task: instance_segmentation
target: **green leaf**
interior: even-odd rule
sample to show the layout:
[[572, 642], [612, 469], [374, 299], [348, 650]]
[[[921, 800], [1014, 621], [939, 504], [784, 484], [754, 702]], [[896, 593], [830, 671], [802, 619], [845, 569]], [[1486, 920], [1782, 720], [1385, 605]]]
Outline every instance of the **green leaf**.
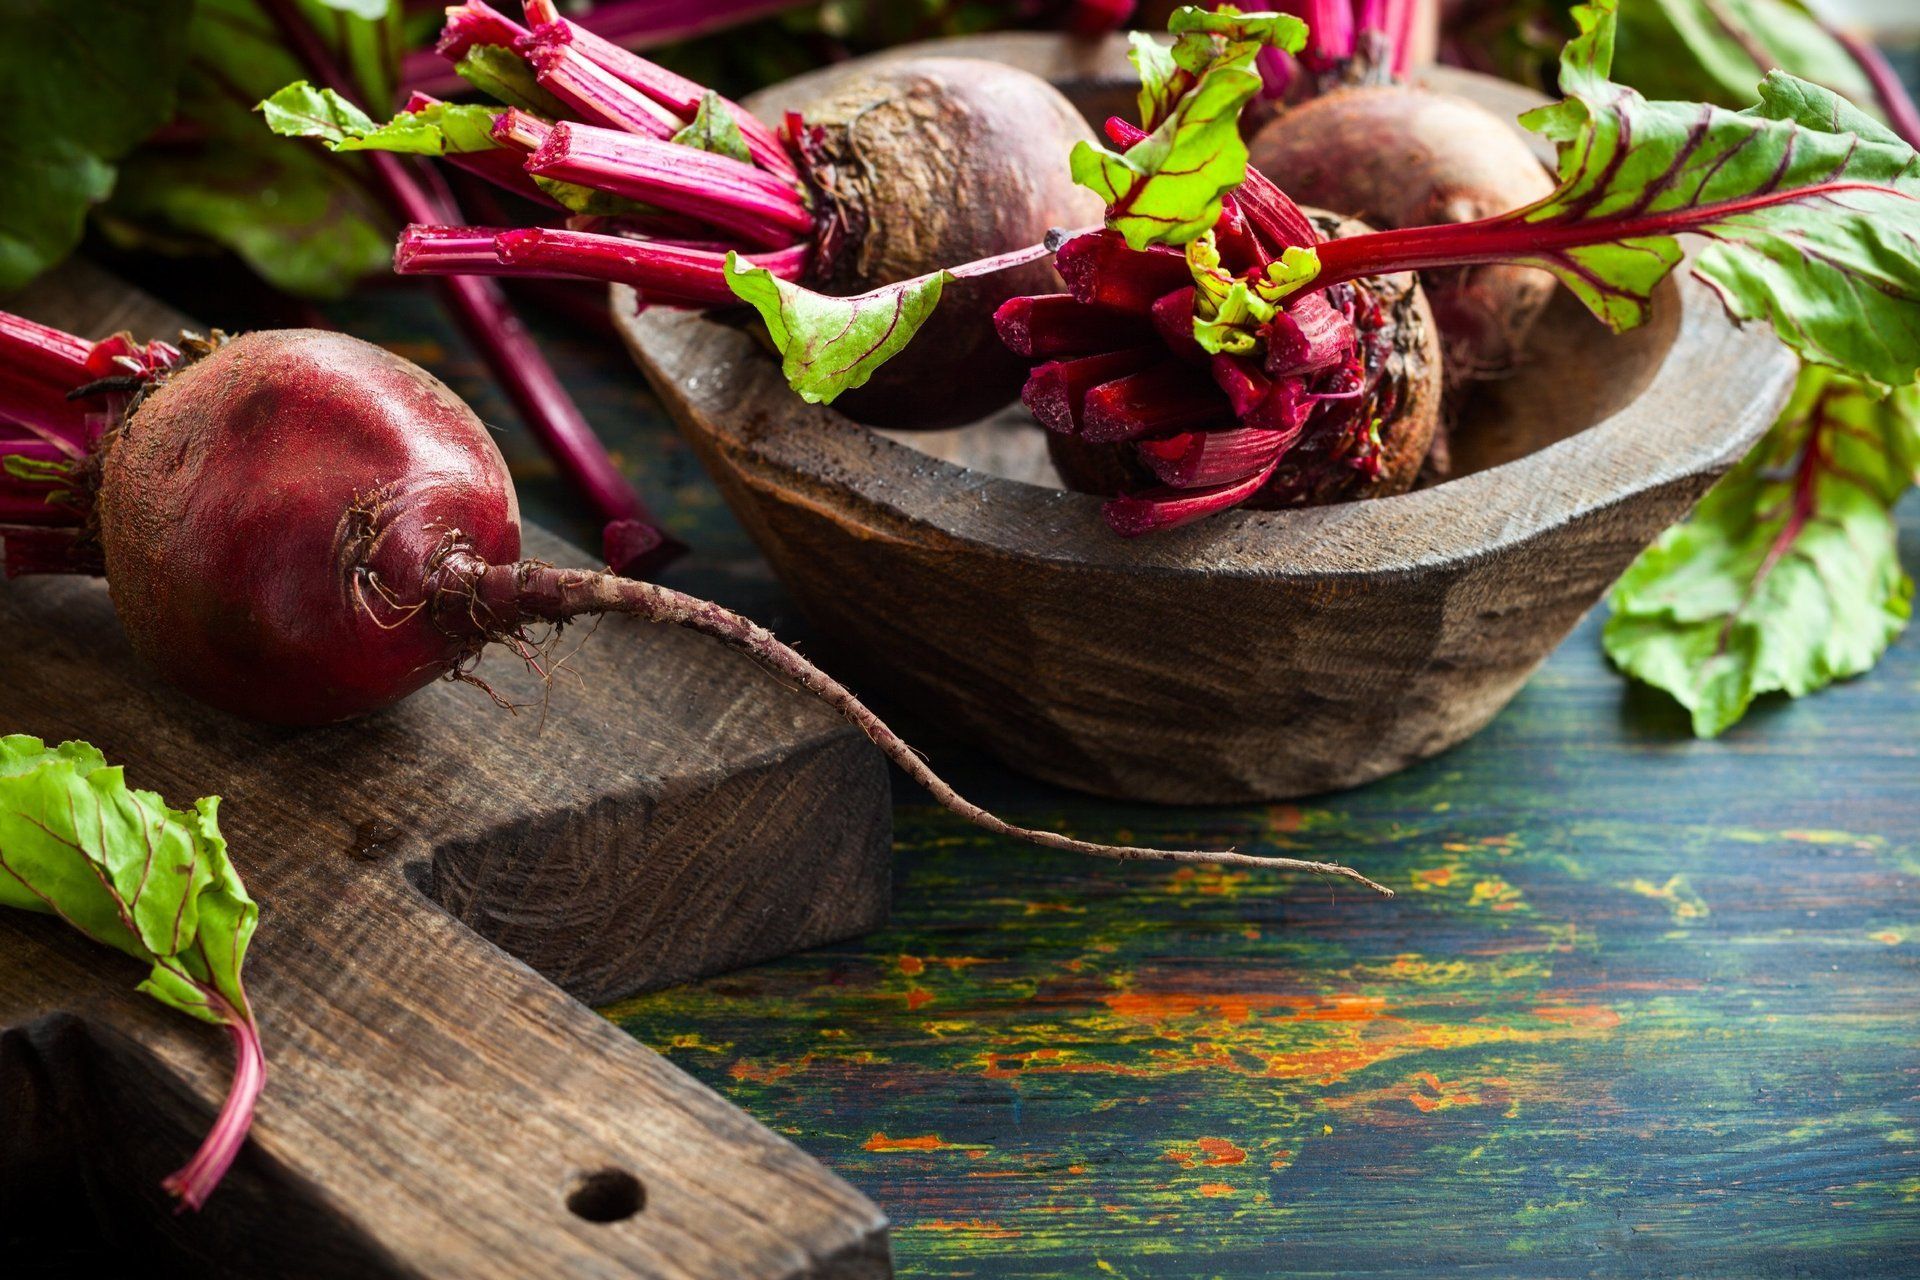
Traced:
[[385, 124], [377, 124], [349, 100], [331, 90], [300, 81], [286, 86], [260, 103], [258, 107], [272, 131], [280, 136], [316, 138], [334, 152], [378, 150], [409, 154], [440, 155], [489, 150], [496, 146], [489, 130], [502, 109], [472, 104], [436, 103], [417, 112], [401, 113]]
[[732, 113], [716, 93], [708, 91], [701, 97], [694, 119], [672, 137], [672, 142], [734, 159], [744, 164], [752, 164], [751, 153]]
[[[1653, 102], [1610, 80], [1617, 0], [1597, 0], [1574, 11], [1581, 32], [1563, 52], [1561, 80], [1567, 100], [1529, 113], [1521, 122], [1558, 144], [1560, 186], [1552, 195], [1511, 217], [1528, 232], [1510, 259], [1551, 270], [1599, 317], [1618, 330], [1645, 322], [1651, 290], [1682, 260], [1678, 234], [1688, 230], [1713, 239], [1693, 266], [1738, 319], [1765, 318], [1806, 359], [1851, 371], [1882, 386], [1906, 386], [1920, 369], [1920, 156], [1883, 126], [1824, 89], [1776, 72], [1766, 78], [1758, 107], [1740, 113], [1698, 103]], [[1603, 236], [1605, 243], [1570, 244]]]
[[1084, 140], [1074, 146], [1070, 159], [1073, 181], [1098, 193], [1108, 206], [1107, 225], [1120, 232], [1137, 251], [1153, 244], [1183, 245], [1218, 222], [1222, 197], [1244, 181], [1248, 152], [1239, 132], [1238, 113], [1260, 88], [1260, 77], [1251, 71], [1225, 68], [1210, 71], [1193, 91], [1183, 96], [1161, 126], [1122, 155]]
[[107, 239], [127, 249], [177, 256], [203, 252], [208, 242], [233, 252], [271, 286], [312, 298], [342, 297], [358, 280], [391, 270], [393, 236], [382, 228], [383, 213], [326, 153], [279, 145], [264, 153], [239, 147], [217, 147], [186, 156], [141, 153], [128, 162], [115, 196], [97, 221]]
[[139, 148], [124, 164], [112, 198], [98, 213], [95, 221], [112, 241], [128, 250], [181, 256], [228, 249], [274, 287], [313, 297], [339, 297], [364, 277], [391, 271], [392, 235], [387, 216], [361, 180], [360, 161], [286, 143], [264, 129], [251, 104], [301, 75], [301, 67], [251, 0], [198, 0], [191, 29], [191, 56], [180, 86], [179, 118], [205, 137], [197, 144]]
[[186, 51], [191, 0], [11, 0], [5, 8], [0, 45], [0, 117], [9, 122], [0, 135], [0, 289], [16, 288], [67, 256], [79, 242], [88, 210], [112, 193], [118, 160], [172, 115]]
[[1195, 282], [1194, 337], [1202, 348], [1211, 353], [1247, 354], [1261, 345], [1261, 328], [1272, 319], [1284, 299], [1308, 283], [1318, 274], [1319, 258], [1310, 248], [1288, 247], [1279, 259], [1265, 263], [1263, 269], [1238, 278], [1222, 266], [1213, 233], [1209, 230], [1186, 246], [1188, 263]]
[[1612, 614], [1603, 633], [1607, 653], [1622, 670], [1669, 692], [1690, 711], [1695, 733], [1713, 737], [1739, 720], [1757, 695], [1778, 691], [1798, 696], [1870, 669], [1909, 621], [1914, 584], [1900, 569], [1892, 507], [1920, 473], [1920, 391], [1910, 386], [1885, 399], [1844, 376], [1809, 366], [1789, 407], [1759, 446], [1708, 494], [1690, 520], [1670, 530], [1632, 566], [1611, 595]]
[[513, 50], [499, 46], [477, 46], [471, 48], [455, 65], [455, 71], [478, 90], [499, 101], [550, 120], [570, 115], [567, 106], [539, 84], [530, 66]]
[[49, 750], [39, 738], [0, 737], [0, 904], [58, 916], [96, 942], [111, 946], [152, 966], [140, 989], [173, 1008], [210, 1022], [252, 1021], [239, 971], [259, 913], [233, 868], [218, 826], [218, 798], [201, 799], [191, 811], [172, 811], [157, 794], [128, 788], [123, 773], [88, 744], [70, 742]]
[[1192, 86], [1193, 80], [1174, 60], [1171, 46], [1163, 43], [1150, 33], [1137, 31], [1129, 33], [1129, 59], [1142, 82], [1137, 97], [1141, 127], [1150, 132], [1162, 123], [1180, 96]]
[[371, 22], [385, 19], [394, 7], [390, 0], [313, 0], [319, 7]]
[[1859, 65], [1807, 9], [1793, 0], [1634, 0], [1620, 9], [1614, 77], [1652, 98], [1700, 101], [1741, 109], [1753, 102], [1755, 82], [1769, 70], [1778, 69], [1820, 85], [1857, 103], [1872, 102], [1874, 94]]
[[1272, 47], [1295, 54], [1304, 47], [1308, 32], [1307, 24], [1295, 16], [1274, 12], [1244, 12], [1228, 4], [1212, 7], [1182, 6], [1170, 15], [1168, 29], [1175, 37], [1173, 59], [1180, 66], [1197, 75], [1221, 60], [1233, 61], [1256, 54], [1261, 47]]
[[[1169, 27], [1178, 37], [1164, 58], [1136, 40], [1133, 57], [1142, 74], [1141, 107], [1151, 132], [1122, 155], [1085, 140], [1075, 145], [1070, 160], [1073, 181], [1098, 193], [1108, 206], [1107, 224], [1137, 250], [1153, 244], [1183, 245], [1213, 226], [1220, 214], [1221, 198], [1244, 180], [1248, 153], [1239, 131], [1239, 113], [1262, 85], [1253, 64], [1261, 48], [1271, 45], [1296, 51], [1305, 43], [1305, 25], [1285, 14], [1241, 14], [1231, 8], [1209, 11], [1188, 7], [1176, 12]], [[1167, 69], [1174, 63], [1184, 80]]]
[[724, 270], [731, 291], [758, 311], [782, 360], [782, 371], [792, 389], [809, 403], [829, 403], [841, 393], [865, 384], [879, 366], [905, 347], [936, 307], [945, 284], [956, 277], [944, 270], [851, 297], [827, 297], [782, 279], [730, 251]]

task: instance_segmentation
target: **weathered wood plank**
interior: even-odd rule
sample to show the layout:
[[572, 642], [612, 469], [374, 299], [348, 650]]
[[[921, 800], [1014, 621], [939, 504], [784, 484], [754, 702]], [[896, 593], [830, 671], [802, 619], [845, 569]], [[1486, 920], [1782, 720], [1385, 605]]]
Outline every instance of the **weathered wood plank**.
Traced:
[[[499, 693], [531, 709], [511, 717], [469, 687], [437, 685], [392, 711], [360, 723], [301, 733], [244, 725], [161, 687], [131, 656], [100, 582], [31, 578], [0, 587], [0, 731], [91, 740], [142, 784], [178, 800], [218, 791], [236, 863], [265, 910], [248, 975], [272, 1070], [251, 1145], [204, 1213], [177, 1218], [165, 1213], [158, 1180], [194, 1148], [226, 1086], [225, 1039], [133, 992], [137, 968], [41, 919], [9, 911], [0, 921], [1, 1221], [28, 1241], [80, 1197], [113, 1225], [80, 1231], [195, 1274], [498, 1277], [527, 1275], [811, 1278], [889, 1275], [884, 1218], [859, 1194], [475, 934], [470, 924], [574, 989], [604, 997], [864, 930], [885, 916], [889, 785], [878, 753], [807, 698], [697, 636], [607, 624], [578, 648], [551, 694], [531, 671], [494, 660], [484, 671]], [[98, 289], [81, 279], [72, 305], [35, 308], [41, 317], [96, 332]], [[576, 554], [546, 537], [529, 550], [554, 557]], [[151, 332], [150, 312], [110, 318]]]

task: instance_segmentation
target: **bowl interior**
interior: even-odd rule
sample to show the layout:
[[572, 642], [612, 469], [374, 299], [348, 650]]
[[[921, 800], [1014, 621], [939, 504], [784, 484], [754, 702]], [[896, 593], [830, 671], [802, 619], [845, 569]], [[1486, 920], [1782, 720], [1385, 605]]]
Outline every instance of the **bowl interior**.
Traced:
[[[1467, 395], [1452, 437], [1452, 480], [1509, 463], [1594, 426], [1631, 404], [1649, 385], [1675, 341], [1682, 309], [1671, 279], [1657, 291], [1652, 322], [1624, 335], [1611, 334], [1566, 289], [1559, 289], [1535, 329], [1526, 357], [1509, 377], [1479, 383]], [[1017, 403], [977, 425], [935, 432], [881, 432], [888, 438], [945, 461], [1011, 480], [1057, 489], [1065, 487], [1049, 458], [1044, 434], [1024, 407]]]

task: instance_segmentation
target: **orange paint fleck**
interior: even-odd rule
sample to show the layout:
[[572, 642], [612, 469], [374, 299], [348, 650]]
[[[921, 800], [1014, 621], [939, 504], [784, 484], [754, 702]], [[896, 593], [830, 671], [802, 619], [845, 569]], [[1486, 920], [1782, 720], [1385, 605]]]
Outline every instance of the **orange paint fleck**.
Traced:
[[937, 1219], [918, 1224], [914, 1229], [931, 1231], [963, 1233], [986, 1239], [1008, 1239], [1022, 1236], [1022, 1231], [1007, 1228], [998, 1223], [977, 1218], [965, 1221]]
[[1087, 1173], [1087, 1167], [1083, 1164], [1074, 1164], [1067, 1167], [1066, 1173], [1073, 1175], [1081, 1175]]
[[1245, 1022], [1252, 1014], [1252, 1004], [1246, 997], [1218, 996], [1182, 993], [1123, 992], [1105, 997], [1104, 1002], [1109, 1009], [1123, 1017], [1149, 1022], [1158, 1022], [1175, 1018], [1190, 1018], [1207, 1011], [1228, 1022]]
[[1246, 1163], [1248, 1152], [1229, 1140], [1207, 1137], [1198, 1139], [1197, 1146], [1205, 1156], [1203, 1163], [1210, 1166], [1236, 1165]]
[[1293, 1016], [1299, 1021], [1370, 1021], [1381, 1016], [1385, 1009], [1384, 997], [1357, 997], [1339, 996], [1315, 1007], [1302, 1010]]
[[1419, 881], [1439, 887], [1445, 886], [1451, 882], [1454, 877], [1455, 869], [1448, 865], [1414, 871], [1414, 878]]
[[909, 955], [902, 955], [898, 961], [898, 967], [903, 974], [910, 976], [916, 976], [924, 972], [926, 966], [924, 960], [918, 957]]
[[1228, 1183], [1206, 1183], [1199, 1186], [1196, 1190], [1199, 1195], [1210, 1198], [1230, 1197], [1236, 1194], [1236, 1189]]
[[946, 1149], [948, 1145], [937, 1135], [894, 1139], [881, 1132], [875, 1132], [863, 1145], [864, 1149], [874, 1152], [927, 1151]]
[[1267, 828], [1273, 832], [1291, 833], [1300, 831], [1304, 826], [1304, 816], [1299, 806], [1290, 804], [1278, 804], [1269, 806]]
[[1290, 1166], [1294, 1153], [1289, 1149], [1281, 1149], [1270, 1159], [1270, 1168], [1274, 1170], [1282, 1170]]
[[1610, 1029], [1619, 1025], [1621, 1018], [1617, 1011], [1602, 1005], [1593, 1004], [1573, 1005], [1549, 1005], [1536, 1006], [1532, 1011], [1535, 1016], [1546, 1020], [1577, 1026], [1599, 1029]]
[[747, 1059], [738, 1060], [728, 1068], [728, 1075], [736, 1081], [752, 1081], [758, 1083], [771, 1083], [789, 1076], [811, 1064], [815, 1056], [809, 1052], [795, 1062], [777, 1064], [767, 1067], [762, 1067]]
[[1248, 1157], [1248, 1152], [1231, 1141], [1218, 1138], [1204, 1137], [1197, 1140], [1191, 1148], [1182, 1146], [1170, 1148], [1161, 1159], [1176, 1163], [1185, 1168], [1230, 1166], [1244, 1164]]
[[915, 986], [909, 988], [906, 994], [906, 1007], [910, 1012], [923, 1007], [935, 1000], [932, 992], [924, 988]]
[[1868, 935], [1869, 939], [1880, 942], [1886, 945], [1896, 945], [1904, 941], [1904, 935], [1894, 930], [1889, 929], [1875, 932]]

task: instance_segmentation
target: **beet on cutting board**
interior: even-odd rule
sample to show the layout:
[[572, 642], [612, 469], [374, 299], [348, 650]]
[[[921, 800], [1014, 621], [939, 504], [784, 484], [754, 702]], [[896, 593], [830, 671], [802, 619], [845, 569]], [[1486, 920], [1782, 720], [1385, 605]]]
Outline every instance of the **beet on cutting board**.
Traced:
[[[182, 799], [218, 792], [235, 862], [264, 911], [247, 972], [271, 1067], [251, 1143], [201, 1214], [172, 1217], [158, 1183], [197, 1144], [227, 1087], [226, 1038], [135, 993], [140, 967], [40, 917], [0, 915], [0, 1243], [15, 1260], [144, 1266], [162, 1275], [316, 1276], [861, 1278], [890, 1275], [884, 1219], [874, 1206], [796, 1149], [630, 1040], [559, 989], [601, 1000], [859, 933], [883, 919], [888, 899], [889, 784], [881, 756], [833, 714], [699, 636], [607, 620], [578, 648], [551, 689], [496, 654], [482, 674], [524, 711], [510, 716], [472, 687], [437, 685], [379, 718], [299, 733], [243, 724], [163, 689], [131, 656], [100, 582], [28, 578], [0, 588], [0, 731], [93, 741], [139, 785]], [[82, 333], [167, 334], [181, 320], [81, 268], [8, 305]], [[530, 529], [527, 554], [581, 563], [583, 554]]]

